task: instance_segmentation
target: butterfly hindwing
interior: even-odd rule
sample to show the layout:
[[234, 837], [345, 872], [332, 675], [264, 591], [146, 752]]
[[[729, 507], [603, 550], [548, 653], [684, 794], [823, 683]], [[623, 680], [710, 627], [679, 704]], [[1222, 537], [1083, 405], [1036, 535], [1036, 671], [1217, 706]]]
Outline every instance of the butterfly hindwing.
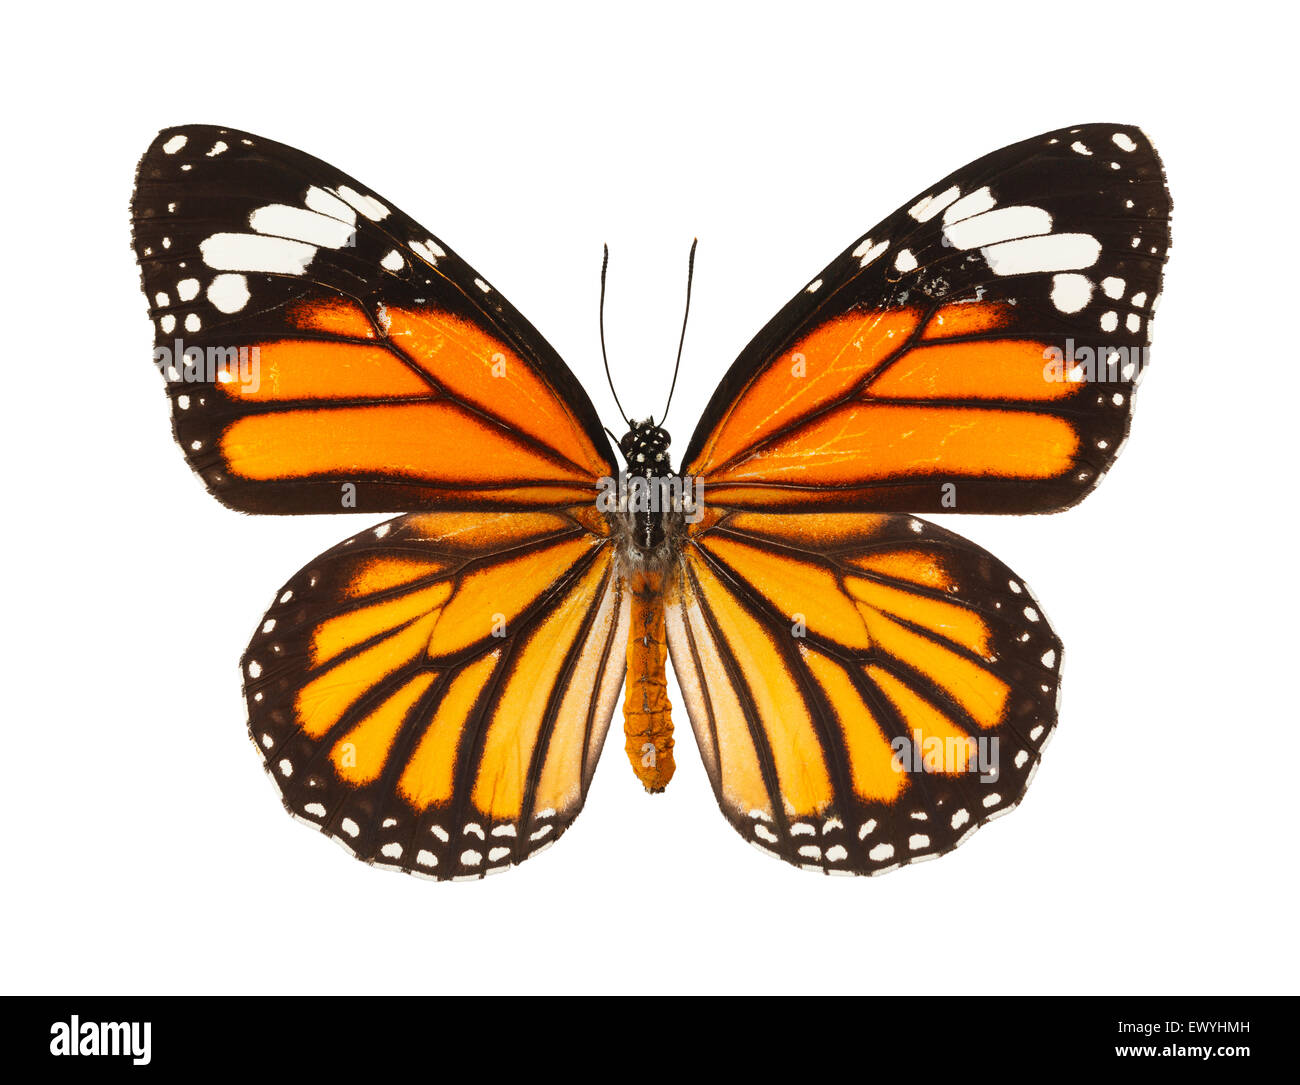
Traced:
[[246, 133], [204, 125], [161, 131], [140, 163], [132, 206], [134, 242], [155, 329], [155, 360], [167, 379], [177, 438], [195, 471], [222, 502], [243, 511], [280, 513], [405, 511], [438, 507], [558, 507], [590, 500], [596, 479], [614, 473], [609, 447], [589, 397], [552, 348], [492, 286], [432, 234], [357, 181], [301, 151]]
[[668, 644], [700, 749], [722, 811], [746, 840], [790, 862], [832, 873], [874, 874], [942, 854], [1020, 800], [1054, 726], [1061, 646], [1021, 580], [993, 557], [959, 536], [912, 517], [878, 514], [769, 514], [713, 512], [699, 523], [678, 567], [668, 619]]
[[363, 861], [440, 879], [482, 876], [523, 860], [562, 834], [582, 807], [624, 676], [627, 605], [602, 521], [584, 507], [568, 511], [411, 513], [357, 535], [317, 558], [282, 588], [243, 658], [250, 733], [289, 812], [339, 841]]
[[684, 456], [684, 472], [704, 479], [706, 502], [735, 508], [998, 513], [1048, 512], [1067, 507], [1087, 495], [1112, 462], [1128, 431], [1135, 382], [1142, 372], [1169, 239], [1170, 202], [1159, 157], [1139, 128], [1121, 125], [1089, 125], [1045, 134], [987, 155], [932, 186], [846, 249], [773, 319], [741, 353], [711, 400]]

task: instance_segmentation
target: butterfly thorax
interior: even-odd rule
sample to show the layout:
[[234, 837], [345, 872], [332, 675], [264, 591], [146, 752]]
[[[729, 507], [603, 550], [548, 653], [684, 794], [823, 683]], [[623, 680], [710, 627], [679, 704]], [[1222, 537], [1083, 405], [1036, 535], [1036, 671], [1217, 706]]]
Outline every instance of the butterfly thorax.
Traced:
[[666, 430], [648, 420], [631, 422], [631, 428], [619, 441], [620, 448], [626, 458], [626, 490], [627, 514], [632, 521], [631, 541], [633, 546], [647, 556], [664, 543], [664, 519], [671, 511], [671, 501], [660, 499], [669, 495], [660, 485], [659, 480], [670, 480], [673, 476], [668, 451], [671, 437]]

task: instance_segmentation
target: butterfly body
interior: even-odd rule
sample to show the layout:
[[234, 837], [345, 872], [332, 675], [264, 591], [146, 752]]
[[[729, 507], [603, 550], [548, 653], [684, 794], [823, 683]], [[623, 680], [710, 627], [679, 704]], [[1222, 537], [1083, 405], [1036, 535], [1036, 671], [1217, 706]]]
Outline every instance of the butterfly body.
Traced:
[[627, 676], [624, 703], [625, 748], [635, 773], [649, 792], [661, 792], [675, 772], [672, 710], [667, 694], [667, 647], [664, 594], [682, 531], [681, 480], [671, 469], [669, 433], [649, 420], [631, 422], [629, 431], [618, 442], [627, 463], [619, 508], [618, 565], [630, 597], [630, 623], [627, 648]]
[[[633, 423], [613, 451], [585, 389], [535, 327], [445, 243], [352, 177], [300, 151], [248, 133], [196, 124], [162, 131], [141, 160], [132, 207], [133, 237], [179, 444], [209, 490], [232, 509], [264, 513], [402, 513], [323, 552], [281, 586], [241, 659], [250, 735], [287, 809], [368, 863], [438, 880], [476, 878], [513, 866], [553, 843], [581, 812], [621, 690], [628, 760], [648, 791], [662, 791], [674, 771], [674, 734], [666, 671], [670, 659], [705, 771], [728, 823], [762, 852], [819, 872], [873, 875], [944, 854], [1021, 801], [1055, 726], [1062, 646], [1022, 579], [987, 551], [915, 514], [1059, 512], [1085, 497], [1109, 468], [1124, 441], [1169, 244], [1170, 201], [1156, 150], [1136, 126], [1095, 123], [1043, 134], [982, 156], [925, 190], [835, 257], [754, 337], [722, 379], [673, 471], [667, 431], [650, 420]], [[1089, 368], [1117, 376], [1090, 384]]]

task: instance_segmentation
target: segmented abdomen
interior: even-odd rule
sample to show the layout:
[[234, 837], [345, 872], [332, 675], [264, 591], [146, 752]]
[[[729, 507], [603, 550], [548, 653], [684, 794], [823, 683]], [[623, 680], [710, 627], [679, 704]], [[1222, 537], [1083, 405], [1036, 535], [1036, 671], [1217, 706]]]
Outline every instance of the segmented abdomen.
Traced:
[[627, 674], [624, 713], [626, 748], [633, 769], [648, 791], [657, 792], [666, 787], [674, 772], [671, 708], [666, 689], [666, 639], [662, 572], [636, 571], [630, 575], [631, 617], [627, 650]]

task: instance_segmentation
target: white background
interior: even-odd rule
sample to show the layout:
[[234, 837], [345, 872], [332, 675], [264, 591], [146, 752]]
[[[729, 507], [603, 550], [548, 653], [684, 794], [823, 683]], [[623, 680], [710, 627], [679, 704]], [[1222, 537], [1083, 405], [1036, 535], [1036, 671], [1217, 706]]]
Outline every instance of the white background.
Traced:
[[[13, 8], [5, 72], [4, 631], [0, 989], [13, 992], [1295, 992], [1297, 782], [1294, 463], [1296, 385], [1293, 16], [1285, 6], [1233, 3], [1210, 20], [1189, 7], [938, 4], [553, 8], [250, 4], [130, 5], [53, 14], [48, 4]], [[600, 371], [596, 312], [600, 243], [612, 244], [607, 334], [621, 397], [637, 415], [660, 411], [677, 339], [687, 246], [700, 236], [693, 316], [670, 426], [678, 454], [715, 383], [750, 336], [842, 247], [934, 180], [982, 153], [1054, 127], [1096, 120], [1141, 124], [1164, 156], [1175, 204], [1174, 247], [1130, 443], [1112, 473], [1083, 505], [1059, 516], [945, 518], [1028, 580], [1066, 645], [1061, 726], [1023, 806], [943, 859], [876, 879], [821, 878], [758, 856], [720, 817], [687, 732], [672, 788], [653, 799], [631, 777], [615, 727], [583, 817], [547, 855], [484, 883], [437, 884], [370, 870], [286, 815], [246, 736], [237, 660], [275, 591], [297, 568], [369, 520], [239, 517], [208, 496], [174, 444], [129, 241], [128, 207], [134, 164], [160, 126], [197, 121], [247, 129], [328, 159], [413, 215], [466, 257], [539, 327], [581, 377], [610, 426], [617, 417]]]

